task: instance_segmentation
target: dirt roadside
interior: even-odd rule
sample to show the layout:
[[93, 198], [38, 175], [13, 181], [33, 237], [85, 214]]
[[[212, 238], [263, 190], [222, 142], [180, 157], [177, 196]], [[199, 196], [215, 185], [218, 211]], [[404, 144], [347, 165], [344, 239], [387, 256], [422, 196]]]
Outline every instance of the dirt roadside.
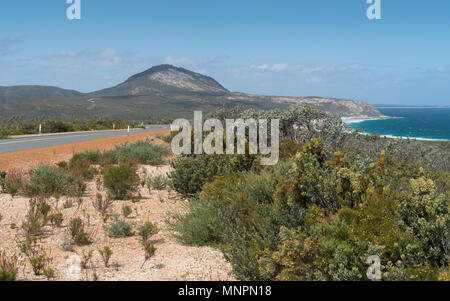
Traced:
[[139, 140], [148, 139], [152, 140], [159, 135], [167, 135], [170, 131], [166, 130], [157, 132], [147, 133], [132, 134], [125, 136], [112, 137], [89, 141], [67, 144], [36, 149], [9, 153], [0, 154], [0, 170], [20, 169], [24, 170], [28, 170], [35, 167], [43, 162], [51, 164], [57, 163], [64, 160], [69, 160], [72, 156], [75, 153], [93, 149], [106, 150], [113, 149], [115, 145], [127, 142], [134, 142]]

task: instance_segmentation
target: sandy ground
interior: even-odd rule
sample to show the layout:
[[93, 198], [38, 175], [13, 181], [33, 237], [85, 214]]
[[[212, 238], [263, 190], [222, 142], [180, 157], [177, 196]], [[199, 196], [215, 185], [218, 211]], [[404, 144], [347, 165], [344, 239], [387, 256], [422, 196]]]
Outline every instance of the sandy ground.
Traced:
[[[166, 220], [173, 213], [185, 212], [188, 203], [173, 191], [167, 189], [162, 191], [150, 190], [146, 187], [140, 187], [139, 192], [142, 196], [141, 200], [134, 203], [130, 201], [115, 201], [109, 215], [117, 215], [135, 225], [133, 229], [147, 221], [157, 223], [160, 230], [151, 240], [157, 249], [155, 255], [141, 267], [144, 261], [144, 254], [138, 235], [126, 238], [111, 238], [106, 235], [104, 228], [105, 222], [94, 208], [93, 203], [97, 193], [101, 193], [105, 198], [106, 192], [95, 183], [98, 176], [87, 184], [87, 190], [81, 199], [72, 199], [73, 207], [64, 209], [64, 203], [71, 198], [49, 199], [48, 202], [55, 211], [63, 213], [64, 221], [61, 227], [45, 226], [46, 233], [42, 241], [42, 245], [52, 259], [50, 267], [55, 270], [55, 280], [93, 280], [96, 273], [98, 280], [158, 280], [203, 280], [208, 281], [235, 280], [231, 275], [231, 267], [220, 251], [209, 247], [194, 247], [184, 246], [177, 242], [167, 228]], [[41, 162], [54, 163], [70, 159], [74, 153], [90, 149], [111, 149], [117, 144], [145, 139], [149, 139], [155, 143], [160, 144], [165, 143], [155, 136], [168, 134], [163, 132], [137, 134], [45, 148], [0, 155], [0, 170], [19, 169], [28, 170]], [[0, 194], [0, 251], [6, 251], [8, 255], [16, 255], [19, 259], [19, 280], [45, 280], [44, 276], [34, 276], [28, 261], [18, 249], [16, 240], [22, 240], [24, 236], [21, 226], [28, 211], [29, 198], [19, 196], [13, 197], [8, 194]], [[65, 251], [61, 244], [70, 240], [67, 226], [72, 217], [80, 217], [85, 222], [87, 232], [91, 235], [93, 244], [82, 247], [73, 246], [73, 251]], [[78, 277], [68, 272], [72, 256], [80, 256], [89, 250], [93, 250], [93, 259]], [[139, 174], [142, 180], [147, 176], [165, 175], [171, 170], [167, 164], [162, 166], [139, 166]], [[105, 267], [101, 257], [97, 250], [109, 245], [113, 253], [109, 267]], [[121, 215], [123, 205], [129, 205], [134, 211], [127, 219]], [[111, 218], [106, 223], [111, 223]]]
[[27, 170], [36, 167], [39, 163], [44, 162], [52, 164], [55, 163], [70, 159], [74, 153], [81, 152], [86, 150], [97, 149], [104, 150], [113, 149], [116, 144], [121, 144], [127, 142], [133, 142], [139, 140], [148, 139], [157, 141], [156, 136], [161, 135], [166, 135], [170, 131], [163, 131], [159, 132], [134, 134], [132, 134], [125, 136], [113, 137], [89, 141], [55, 146], [37, 149], [16, 152], [3, 154], [0, 154], [0, 170], [18, 169]]
[[[140, 191], [143, 199], [135, 203], [128, 201], [115, 201], [110, 215], [116, 214], [127, 221], [134, 224], [135, 228], [147, 221], [157, 223], [161, 231], [150, 239], [157, 248], [155, 256], [148, 260], [143, 267], [144, 255], [138, 235], [126, 238], [111, 238], [107, 236], [103, 228], [105, 224], [100, 215], [94, 208], [92, 204], [97, 192], [105, 194], [102, 187], [98, 192], [95, 180], [87, 183], [89, 188], [83, 197], [80, 206], [74, 198], [72, 208], [63, 209], [63, 205], [67, 198], [48, 200], [52, 207], [63, 213], [64, 221], [61, 227], [46, 226], [46, 234], [43, 240], [43, 245], [52, 259], [50, 266], [56, 271], [56, 280], [92, 280], [94, 273], [98, 276], [98, 280], [136, 280], [140, 281], [153, 280], [159, 281], [166, 280], [203, 280], [207, 281], [234, 280], [230, 275], [231, 267], [220, 251], [209, 247], [195, 247], [183, 246], [175, 240], [167, 229], [166, 220], [169, 215], [176, 212], [185, 212], [187, 203], [173, 191], [166, 190], [162, 191], [150, 190], [141, 186]], [[16, 239], [23, 239], [23, 231], [19, 228], [27, 213], [29, 199], [24, 197], [12, 197], [6, 194], [0, 194], [0, 211], [3, 217], [0, 223], [0, 250], [4, 250], [19, 257], [20, 267], [18, 280], [45, 280], [45, 277], [34, 275], [27, 260], [18, 250]], [[73, 246], [73, 252], [63, 251], [61, 243], [70, 240], [67, 225], [72, 217], [81, 217], [87, 226], [86, 231], [92, 236], [93, 244], [82, 247]], [[83, 270], [79, 278], [71, 276], [68, 272], [68, 258], [74, 255], [82, 256], [83, 249], [85, 252], [92, 250], [94, 255], [87, 269]], [[147, 176], [156, 175], [164, 175], [170, 171], [170, 167], [166, 165], [161, 167], [145, 166], [140, 166], [139, 173], [143, 177], [145, 168]], [[97, 250], [109, 245], [113, 253], [110, 266], [106, 268]], [[122, 205], [128, 205], [133, 209], [133, 213], [126, 220], [122, 215]], [[12, 229], [11, 224], [15, 224], [16, 228]]]

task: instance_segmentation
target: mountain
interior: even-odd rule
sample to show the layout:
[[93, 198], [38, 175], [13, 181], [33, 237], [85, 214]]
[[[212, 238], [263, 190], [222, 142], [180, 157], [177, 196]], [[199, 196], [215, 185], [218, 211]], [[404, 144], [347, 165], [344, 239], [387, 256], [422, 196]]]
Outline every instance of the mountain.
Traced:
[[159, 65], [151, 68], [141, 73], [132, 76], [122, 83], [114, 87], [90, 93], [89, 94], [90, 97], [99, 97], [149, 95], [157, 93], [181, 93], [185, 92], [214, 93], [226, 93], [230, 92], [212, 78], [181, 68], [176, 67], [169, 65]]
[[0, 121], [8, 120], [13, 116], [18, 116], [22, 119], [42, 118], [65, 119], [118, 119], [138, 121], [168, 121], [182, 117], [191, 118], [194, 110], [200, 110], [206, 113], [224, 105], [229, 108], [238, 105], [258, 109], [287, 109], [292, 106], [307, 104], [332, 114], [348, 117], [382, 117], [381, 113], [368, 103], [362, 101], [316, 97], [290, 97], [255, 95], [237, 92], [230, 92], [213, 78], [181, 68], [168, 65], [159, 65], [130, 77], [125, 81], [113, 87], [89, 93], [85, 93], [53, 87], [35, 86], [0, 87]]
[[78, 98], [83, 97], [83, 93], [72, 90], [60, 89], [62, 88], [47, 86], [20, 86], [4, 87], [0, 86], [0, 105], [8, 105], [28, 103], [45, 99], [63, 99]]

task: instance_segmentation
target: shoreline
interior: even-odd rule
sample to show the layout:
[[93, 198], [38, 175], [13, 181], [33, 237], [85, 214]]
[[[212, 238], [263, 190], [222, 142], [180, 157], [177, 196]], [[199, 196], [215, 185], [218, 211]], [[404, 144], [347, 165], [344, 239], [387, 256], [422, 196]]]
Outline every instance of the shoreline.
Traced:
[[394, 119], [398, 118], [402, 118], [403, 117], [399, 117], [387, 116], [384, 115], [379, 117], [360, 116], [345, 117], [341, 117], [341, 119], [344, 123], [348, 124], [364, 122], [364, 121], [377, 120]]
[[[341, 117], [342, 121], [348, 125], [372, 120], [379, 120], [392, 119], [405, 118], [403, 117], [396, 117], [385, 116], [381, 117]], [[382, 137], [393, 139], [407, 139], [421, 141], [447, 142], [449, 143], [450, 139], [434, 138], [417, 137], [413, 137], [397, 136], [389, 134], [382, 134], [374, 132], [375, 133]], [[364, 132], [360, 134], [367, 135], [373, 134], [374, 133], [370, 133]]]

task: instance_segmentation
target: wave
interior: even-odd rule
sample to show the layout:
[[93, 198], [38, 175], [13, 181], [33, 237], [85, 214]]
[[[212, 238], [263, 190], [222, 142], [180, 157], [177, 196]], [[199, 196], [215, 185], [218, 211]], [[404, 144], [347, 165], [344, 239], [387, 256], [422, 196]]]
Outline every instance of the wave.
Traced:
[[366, 121], [383, 120], [394, 119], [405, 118], [403, 117], [387, 117], [382, 118], [346, 118], [342, 118], [342, 121], [347, 124], [351, 124], [360, 123]]
[[[410, 137], [398, 136], [387, 134], [377, 134], [381, 137], [384, 137], [392, 139], [406, 139], [422, 141], [442, 141], [446, 142], [450, 141], [450, 139], [429, 138], [419, 137]], [[370, 135], [373, 133], [362, 132], [359, 134], [366, 135]]]

